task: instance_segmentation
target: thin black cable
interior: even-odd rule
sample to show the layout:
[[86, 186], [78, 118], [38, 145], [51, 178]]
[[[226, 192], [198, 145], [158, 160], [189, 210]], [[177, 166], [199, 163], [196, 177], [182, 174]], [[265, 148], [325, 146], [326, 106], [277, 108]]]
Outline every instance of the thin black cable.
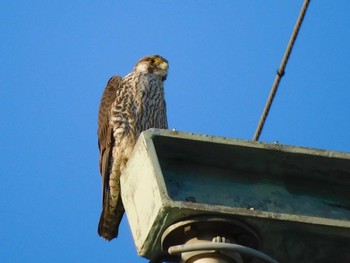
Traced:
[[293, 47], [306, 12], [309, 4], [310, 0], [305, 0], [304, 2], [297, 21], [293, 31], [287, 47], [281, 63], [276, 75], [275, 79], [268, 98], [264, 109], [260, 119], [256, 130], [253, 139], [253, 141], [258, 141], [268, 114], [279, 85], [281, 79], [285, 73], [285, 68], [287, 63]]

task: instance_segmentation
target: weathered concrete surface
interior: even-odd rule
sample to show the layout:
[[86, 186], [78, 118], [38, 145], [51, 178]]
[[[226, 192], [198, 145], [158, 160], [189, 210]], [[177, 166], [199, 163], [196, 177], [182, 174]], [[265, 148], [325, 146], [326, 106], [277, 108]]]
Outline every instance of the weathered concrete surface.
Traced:
[[230, 216], [243, 220], [255, 228], [260, 234], [263, 242], [261, 250], [282, 262], [350, 262], [350, 154], [330, 151], [256, 142], [193, 134], [152, 129], [143, 133], [138, 141], [126, 170], [121, 179], [123, 200], [137, 249], [140, 255], [150, 258], [160, 252], [160, 238], [165, 228], [174, 223], [195, 215], [211, 214]]

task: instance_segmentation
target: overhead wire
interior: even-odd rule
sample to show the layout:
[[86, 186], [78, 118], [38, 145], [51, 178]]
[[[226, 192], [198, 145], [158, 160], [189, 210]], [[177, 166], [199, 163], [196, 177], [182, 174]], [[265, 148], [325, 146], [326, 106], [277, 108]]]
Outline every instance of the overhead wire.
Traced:
[[269, 112], [273, 101], [275, 96], [280, 82], [285, 73], [285, 69], [289, 58], [293, 48], [295, 42], [301, 26], [309, 4], [311, 0], [305, 0], [302, 7], [298, 18], [290, 39], [279, 68], [278, 68], [276, 76], [273, 84], [268, 98], [261, 116], [252, 141], [258, 141], [262, 131]]

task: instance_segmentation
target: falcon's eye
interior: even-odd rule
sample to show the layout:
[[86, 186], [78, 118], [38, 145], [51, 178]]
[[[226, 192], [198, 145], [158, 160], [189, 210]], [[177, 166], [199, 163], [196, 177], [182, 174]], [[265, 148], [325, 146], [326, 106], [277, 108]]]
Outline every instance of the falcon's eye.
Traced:
[[151, 59], [150, 58], [149, 63], [154, 64], [155, 63], [155, 59]]

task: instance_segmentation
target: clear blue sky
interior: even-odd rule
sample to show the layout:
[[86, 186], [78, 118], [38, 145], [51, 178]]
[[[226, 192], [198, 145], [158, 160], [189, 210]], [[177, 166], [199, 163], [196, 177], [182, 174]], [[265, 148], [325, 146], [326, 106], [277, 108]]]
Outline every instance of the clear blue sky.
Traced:
[[[227, 0], [221, 1], [25, 1], [2, 0], [0, 6], [0, 150], [0, 205], [0, 262], [148, 262], [137, 256], [127, 221], [123, 219], [119, 238], [109, 243], [98, 237], [96, 230], [101, 208], [101, 185], [98, 167], [98, 154], [96, 132], [99, 100], [107, 80], [114, 74], [126, 75], [138, 59], [147, 54], [160, 54], [170, 61], [170, 70], [166, 85], [169, 126], [178, 130], [251, 140], [303, 1], [299, 0], [287, 1], [274, 0], [260, 1]], [[350, 71], [350, 0], [320, 0], [311, 2], [310, 6], [261, 138], [263, 142], [277, 141], [286, 144], [350, 152]]]

